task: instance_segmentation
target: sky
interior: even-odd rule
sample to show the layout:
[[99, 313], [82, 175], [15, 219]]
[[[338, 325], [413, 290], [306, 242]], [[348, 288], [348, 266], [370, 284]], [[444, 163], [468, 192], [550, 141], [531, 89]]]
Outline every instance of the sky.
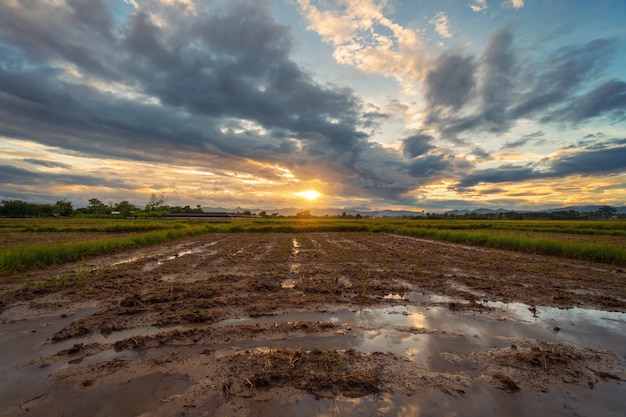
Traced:
[[626, 7], [622, 0], [5, 0], [0, 2], [0, 199], [45, 203], [66, 199], [84, 208], [92, 197], [105, 202], [129, 201], [143, 208], [153, 193], [165, 196], [169, 205], [262, 209], [326, 207], [376, 210], [393, 209], [438, 212], [454, 209], [498, 208], [531, 210], [589, 204], [626, 205]]

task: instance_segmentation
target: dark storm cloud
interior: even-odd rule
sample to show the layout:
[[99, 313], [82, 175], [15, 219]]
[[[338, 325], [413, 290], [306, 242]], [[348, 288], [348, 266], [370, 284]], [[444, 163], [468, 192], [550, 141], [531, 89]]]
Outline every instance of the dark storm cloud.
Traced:
[[626, 171], [626, 140], [622, 140], [618, 142], [618, 146], [604, 146], [600, 144], [584, 151], [564, 156], [554, 161], [551, 165], [551, 174], [555, 176], [559, 176], [594, 174], [620, 172]]
[[47, 160], [36, 159], [32, 158], [25, 158], [27, 159], [23, 159], [23, 161], [36, 165], [43, 166], [49, 168], [63, 168], [67, 169], [72, 167], [69, 165], [64, 163]]
[[[181, 107], [194, 114], [216, 117], [236, 117], [255, 121], [267, 128], [283, 128], [297, 132], [318, 132], [332, 139], [332, 145], [343, 147], [350, 146], [365, 135], [355, 130], [358, 117], [358, 101], [349, 90], [328, 88], [318, 85], [289, 58], [293, 43], [289, 27], [280, 26], [268, 15], [263, 2], [235, 2], [228, 14], [217, 15], [201, 14], [191, 22], [178, 26], [175, 33], [164, 39], [163, 32], [151, 22], [147, 13], [139, 12], [134, 15], [126, 30], [125, 47], [140, 59], [130, 59], [124, 63], [135, 78], [142, 80], [147, 93], [156, 96], [165, 104], [176, 108]], [[330, 123], [327, 118], [340, 118], [340, 123]]]
[[542, 131], [538, 131], [527, 135], [522, 136], [522, 137], [515, 141], [506, 143], [502, 146], [502, 150], [518, 148], [523, 146], [538, 139], [543, 137], [544, 133]]
[[483, 55], [477, 63], [467, 57], [463, 72], [470, 74], [482, 69], [481, 83], [475, 88], [467, 89], [463, 100], [457, 110], [462, 110], [466, 103], [473, 109], [478, 109], [461, 117], [448, 113], [441, 114], [438, 109], [434, 110], [428, 119], [442, 134], [444, 138], [453, 139], [463, 132], [477, 130], [495, 133], [500, 133], [510, 129], [511, 121], [507, 113], [507, 109], [512, 99], [516, 71], [514, 71], [516, 61], [512, 46], [512, 35], [508, 30], [502, 29], [493, 33]]
[[453, 171], [454, 163], [454, 158], [452, 155], [444, 154], [430, 154], [428, 155], [423, 155], [413, 159], [409, 167], [409, 172], [411, 176], [418, 178], [427, 178], [444, 173], [449, 173]]
[[[613, 121], [622, 121], [626, 119], [626, 81], [615, 79], [598, 83], [604, 68], [614, 53], [618, 42], [614, 39], [597, 39], [582, 45], [574, 45], [558, 49], [539, 62], [525, 61], [520, 58], [524, 51], [516, 49], [512, 32], [507, 29], [499, 29], [492, 34], [483, 55], [476, 61], [469, 56], [464, 58], [443, 54], [435, 62], [436, 66], [426, 79], [427, 95], [429, 106], [426, 119], [431, 129], [438, 131], [441, 137], [458, 142], [464, 142], [458, 137], [473, 132], [506, 133], [521, 119], [530, 119], [542, 123], [564, 122], [572, 124], [579, 124], [595, 118], [605, 117]], [[444, 81], [448, 78], [452, 79], [449, 84]], [[468, 80], [464, 84], [458, 80]], [[478, 80], [475, 87], [472, 82]]]
[[566, 106], [553, 112], [540, 120], [543, 122], [560, 121], [566, 121], [575, 123], [604, 115], [610, 120], [618, 122], [626, 120], [626, 82], [618, 80], [611, 80], [599, 86], [595, 89], [586, 94], [579, 96]]
[[494, 132], [501, 132], [507, 130], [509, 126], [506, 112], [512, 97], [512, 88], [514, 84], [515, 65], [516, 61], [512, 48], [512, 35], [508, 30], [500, 29], [493, 33], [486, 50], [481, 60], [485, 69], [485, 81], [480, 89], [480, 93], [482, 101], [482, 111], [481, 117], [488, 130]]
[[417, 134], [404, 139], [403, 142], [403, 152], [406, 157], [410, 158], [414, 158], [426, 153], [430, 150], [434, 148], [432, 142], [434, 139], [432, 136], [423, 134]]
[[[309, 172], [300, 167], [316, 166], [309, 176], [332, 179], [336, 176], [365, 179], [368, 194], [405, 192], [413, 186], [401, 157], [379, 150], [357, 126], [372, 126], [387, 115], [364, 110], [366, 106], [348, 89], [317, 83], [290, 58], [294, 45], [291, 27], [279, 25], [269, 14], [270, 3], [263, 1], [198, 3], [194, 14], [184, 14], [178, 8], [157, 2], [145, 2], [123, 22], [115, 22], [105, 1], [72, 0], [67, 8], [41, 3], [39, 8], [12, 7], [4, 3], [0, 4], [0, 47], [9, 52], [0, 64], [0, 134], [37, 141], [85, 155], [113, 156], [126, 159], [200, 165], [208, 160], [226, 167], [252, 160], [283, 165], [302, 175]], [[95, 87], [105, 84], [117, 95]]]
[[[520, 99], [520, 103], [511, 109], [511, 116], [515, 119], [526, 117], [530, 117], [555, 105], [567, 104], [571, 105], [585, 98], [570, 96], [580, 89], [588, 81], [592, 81], [606, 64], [608, 59], [615, 49], [616, 41], [611, 39], [598, 39], [581, 46], [571, 46], [557, 50], [535, 69], [537, 74], [535, 78], [533, 88]], [[577, 119], [581, 121], [585, 119]]]
[[[14, 4], [0, 1], [0, 40], [18, 48], [31, 61], [22, 63], [26, 66], [37, 65], [46, 65], [51, 61], [71, 63], [100, 76], [111, 76], [116, 72], [107, 67], [106, 62], [111, 60], [115, 50], [110, 47], [115, 42], [110, 33], [111, 15], [105, 0], [72, 1], [66, 9], [50, 2], [18, 2]], [[101, 44], [104, 35], [108, 44]]]
[[434, 61], [435, 68], [428, 73], [426, 77], [426, 97], [430, 105], [449, 107], [456, 110], [466, 104], [470, 97], [470, 93], [474, 88], [476, 84], [475, 77], [476, 66], [472, 57], [449, 54], [443, 54]]
[[492, 183], [515, 182], [545, 178], [556, 178], [574, 175], [606, 175], [626, 171], [626, 137], [590, 145], [577, 152], [564, 154], [554, 159], [538, 161], [538, 163], [519, 166], [507, 164], [499, 167], [475, 171], [463, 178], [459, 183], [460, 187], [470, 187], [482, 183]]
[[106, 3], [105, 0], [68, 0], [68, 6], [72, 9], [73, 17], [73, 21], [88, 31], [95, 31], [107, 37], [112, 36], [113, 20]]
[[26, 185], [43, 187], [47, 187], [61, 184], [64, 185], [75, 185], [77, 184], [89, 186], [101, 186], [126, 189], [132, 188], [125, 180], [116, 178], [110, 174], [104, 179], [99, 175], [77, 175], [30, 171], [9, 165], [0, 165], [0, 185]]
[[475, 171], [462, 179], [459, 184], [462, 187], [470, 187], [482, 183], [492, 183], [515, 182], [523, 181], [536, 178], [540, 175], [529, 166], [517, 166], [508, 164], [495, 168], [491, 168]]

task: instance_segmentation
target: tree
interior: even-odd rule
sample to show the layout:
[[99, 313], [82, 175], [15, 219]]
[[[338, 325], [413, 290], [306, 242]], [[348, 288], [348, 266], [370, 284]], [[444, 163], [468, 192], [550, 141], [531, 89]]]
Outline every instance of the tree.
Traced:
[[611, 217], [616, 215], [618, 210], [614, 207], [610, 206], [604, 206], [599, 208], [596, 212], [596, 213], [599, 217], [606, 218], [611, 218]]
[[1, 215], [9, 217], [23, 217], [27, 216], [28, 204], [20, 200], [2, 200], [2, 209], [0, 213]]
[[88, 210], [90, 214], [94, 214], [98, 215], [102, 214], [106, 214], [110, 212], [109, 207], [106, 206], [103, 202], [96, 198], [93, 198], [89, 200]]
[[56, 202], [54, 206], [54, 213], [60, 215], [58, 216], [68, 217], [72, 215], [73, 214], [73, 210], [72, 203], [66, 199], [64, 199]]
[[158, 196], [156, 193], [152, 193], [149, 201], [147, 205], [147, 210], [156, 211], [164, 207], [165, 203], [166, 203], [167, 199], [164, 193], [160, 193]]
[[119, 212], [122, 216], [126, 217], [130, 216], [133, 211], [137, 210], [137, 208], [132, 204], [125, 200], [118, 203], [114, 206], [115, 210], [115, 211]]

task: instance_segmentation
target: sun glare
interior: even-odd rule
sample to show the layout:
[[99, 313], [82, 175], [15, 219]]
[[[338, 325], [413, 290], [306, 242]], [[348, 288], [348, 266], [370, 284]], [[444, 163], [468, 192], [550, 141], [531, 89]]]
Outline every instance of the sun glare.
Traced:
[[312, 201], [316, 199], [321, 196], [321, 194], [314, 190], [310, 189], [308, 190], [295, 193], [296, 196], [302, 197], [308, 200]]

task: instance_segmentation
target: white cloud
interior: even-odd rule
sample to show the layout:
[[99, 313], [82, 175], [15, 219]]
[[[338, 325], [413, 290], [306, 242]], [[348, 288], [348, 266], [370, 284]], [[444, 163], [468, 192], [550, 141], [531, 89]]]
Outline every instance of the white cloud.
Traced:
[[447, 15], [443, 12], [439, 12], [428, 22], [435, 26], [435, 29], [440, 36], [447, 39], [452, 38], [453, 36], [450, 31], [448, 25], [448, 19]]
[[301, 11], [309, 23], [307, 28], [319, 34], [323, 40], [334, 47], [333, 57], [340, 64], [353, 66], [363, 72], [376, 73], [394, 78], [407, 88], [416, 82], [422, 80], [428, 69], [429, 55], [414, 29], [401, 26], [385, 16], [386, 1], [362, 0], [346, 0], [334, 5], [314, 0], [298, 0]]
[[473, 4], [469, 4], [470, 8], [475, 12], [479, 12], [487, 9], [488, 5], [486, 0], [473, 0]]
[[504, 2], [503, 5], [509, 6], [514, 8], [517, 9], [523, 8], [525, 4], [524, 3], [525, 0], [508, 0]]

